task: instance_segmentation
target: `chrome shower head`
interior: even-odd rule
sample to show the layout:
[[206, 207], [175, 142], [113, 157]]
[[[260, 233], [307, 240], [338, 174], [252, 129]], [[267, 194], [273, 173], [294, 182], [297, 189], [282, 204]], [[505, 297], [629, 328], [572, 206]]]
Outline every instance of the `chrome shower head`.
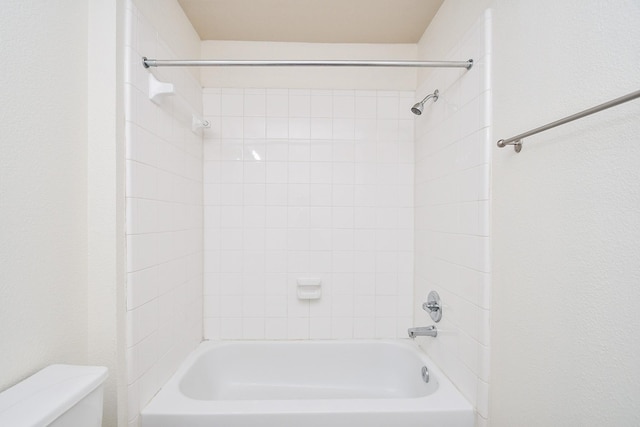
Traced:
[[439, 90], [436, 89], [433, 94], [428, 94], [423, 100], [413, 105], [411, 109], [411, 112], [416, 115], [421, 115], [423, 111], [425, 102], [430, 99], [433, 98], [434, 102], [438, 100], [439, 94]]
[[421, 115], [423, 110], [424, 104], [425, 103], [419, 102], [415, 104], [414, 104], [412, 108], [411, 107], [411, 112], [416, 115]]

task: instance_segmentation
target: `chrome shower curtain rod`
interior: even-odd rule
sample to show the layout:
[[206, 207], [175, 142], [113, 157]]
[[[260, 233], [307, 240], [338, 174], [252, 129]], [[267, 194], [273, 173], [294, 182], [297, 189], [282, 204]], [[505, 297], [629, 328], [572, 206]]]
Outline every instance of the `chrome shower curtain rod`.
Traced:
[[468, 71], [473, 65], [473, 60], [461, 61], [428, 61], [406, 60], [168, 60], [150, 59], [143, 57], [143, 64], [145, 68], [154, 67], [175, 67], [198, 66], [265, 66], [269, 67], [278, 66], [319, 66], [342, 67], [417, 67], [440, 68], [466, 68]]

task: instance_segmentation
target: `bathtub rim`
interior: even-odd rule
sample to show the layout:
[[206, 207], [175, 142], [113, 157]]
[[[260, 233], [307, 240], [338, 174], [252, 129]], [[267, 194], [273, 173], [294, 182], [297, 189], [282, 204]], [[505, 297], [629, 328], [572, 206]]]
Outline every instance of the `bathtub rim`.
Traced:
[[[205, 414], [218, 415], [254, 413], [269, 414], [340, 413], [364, 413], [445, 412], [474, 412], [473, 407], [440, 369], [412, 339], [348, 339], [346, 340], [204, 340], [188, 355], [175, 372], [140, 412], [141, 418], [163, 415], [201, 415]], [[360, 344], [377, 344], [399, 346], [411, 349], [425, 364], [434, 378], [438, 381], [438, 388], [434, 393], [424, 396], [404, 398], [351, 399], [247, 400], [198, 400], [185, 396], [180, 389], [180, 384], [185, 374], [200, 357], [204, 353], [217, 347], [238, 344], [273, 344], [275, 343], [306, 343], [355, 345]]]

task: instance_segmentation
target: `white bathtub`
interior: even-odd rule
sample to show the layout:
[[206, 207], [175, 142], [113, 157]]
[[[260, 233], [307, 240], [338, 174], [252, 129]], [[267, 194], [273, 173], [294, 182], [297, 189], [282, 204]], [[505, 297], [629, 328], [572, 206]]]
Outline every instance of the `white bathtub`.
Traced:
[[[170, 380], [143, 410], [141, 415], [143, 427], [386, 427], [433, 427], [437, 426], [472, 427], [474, 423], [472, 407], [434, 365], [412, 340], [384, 341], [274, 341], [204, 342], [189, 356]], [[426, 384], [422, 377], [422, 367], [427, 365], [430, 377]]]

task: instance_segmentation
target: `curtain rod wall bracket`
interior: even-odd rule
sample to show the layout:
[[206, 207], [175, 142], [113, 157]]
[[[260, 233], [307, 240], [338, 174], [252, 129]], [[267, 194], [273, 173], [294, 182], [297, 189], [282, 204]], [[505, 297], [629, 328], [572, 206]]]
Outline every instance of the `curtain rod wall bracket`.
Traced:
[[518, 140], [510, 142], [506, 142], [504, 141], [506, 140], [502, 139], [497, 142], [497, 146], [501, 148], [503, 148], [508, 145], [512, 145], [514, 148], [514, 152], [519, 153], [522, 149], [522, 141]]

